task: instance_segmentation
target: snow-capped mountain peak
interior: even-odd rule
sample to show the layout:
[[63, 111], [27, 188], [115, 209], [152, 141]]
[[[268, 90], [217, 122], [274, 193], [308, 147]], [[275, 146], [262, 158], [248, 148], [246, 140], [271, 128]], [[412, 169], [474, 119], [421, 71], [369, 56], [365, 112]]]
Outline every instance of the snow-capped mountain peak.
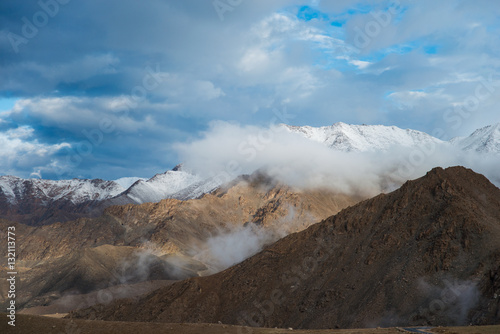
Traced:
[[140, 179], [128, 188], [125, 192], [121, 194], [115, 199], [119, 202], [145, 203], [148, 202], [157, 202], [167, 198], [187, 199], [196, 198], [206, 193], [211, 191], [220, 186], [220, 182], [212, 179], [206, 179], [200, 176], [184, 170], [181, 165], [178, 165], [171, 170], [157, 174], [148, 180]]
[[41, 200], [42, 202], [56, 201], [62, 199], [77, 204], [92, 200], [99, 201], [113, 197], [126, 190], [116, 182], [97, 179], [90, 180], [86, 179], [56, 180], [34, 179], [24, 179], [13, 176], [0, 176], [0, 195], [3, 193], [9, 203], [15, 204], [26, 198], [32, 198]]
[[198, 176], [181, 170], [170, 170], [166, 172], [158, 174], [147, 180], [140, 180], [134, 183], [124, 194], [125, 195], [136, 203], [156, 202], [169, 197], [179, 191], [195, 183], [203, 180]]
[[451, 140], [451, 144], [452, 143], [457, 146], [466, 151], [475, 151], [481, 153], [500, 153], [500, 123], [486, 126], [475, 131], [468, 137], [458, 137]]
[[297, 133], [311, 140], [322, 143], [332, 149], [347, 152], [358, 152], [375, 151], [380, 150], [385, 151], [395, 146], [411, 147], [431, 142], [437, 143], [441, 143], [442, 141], [423, 132], [409, 129], [402, 129], [395, 126], [371, 125], [353, 125], [339, 122], [330, 126], [318, 127], [281, 125], [287, 130], [293, 133]]
[[140, 180], [142, 180], [144, 181], [148, 179], [137, 177], [124, 177], [120, 178], [113, 181], [117, 183], [125, 189], [127, 189], [135, 183]]
[[[182, 200], [197, 198], [221, 186], [222, 181], [215, 178], [206, 178], [188, 171], [181, 164], [171, 170], [157, 174], [149, 179], [133, 177], [119, 179], [115, 181], [71, 179], [65, 180], [22, 179], [14, 176], [0, 176], [0, 214], [16, 216], [26, 214], [25, 220], [31, 223], [38, 221], [30, 215], [33, 210], [42, 210], [38, 217], [41, 221], [49, 217], [51, 221], [67, 220], [87, 214], [84, 210], [88, 208], [90, 212], [96, 212], [108, 206], [135, 203], [158, 202], [167, 198], [174, 198]], [[468, 137], [456, 138], [448, 142], [442, 141], [423, 132], [409, 129], [402, 129], [395, 126], [371, 125], [352, 125], [339, 122], [330, 126], [318, 127], [281, 125], [285, 130], [322, 144], [333, 150], [344, 152], [392, 152], [391, 148], [411, 148], [425, 146], [429, 144], [444, 145], [445, 149], [452, 147], [466, 152], [470, 151], [491, 156], [495, 159], [500, 152], [500, 123], [478, 129]], [[65, 211], [58, 216], [53, 216], [55, 210]], [[51, 213], [45, 215], [44, 210]], [[54, 209], [50, 212], [49, 207]]]

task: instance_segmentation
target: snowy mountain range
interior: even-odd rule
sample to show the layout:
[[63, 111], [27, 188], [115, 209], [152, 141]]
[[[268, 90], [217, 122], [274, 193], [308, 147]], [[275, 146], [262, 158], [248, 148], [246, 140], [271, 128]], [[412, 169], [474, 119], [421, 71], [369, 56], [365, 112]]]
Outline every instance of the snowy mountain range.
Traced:
[[402, 129], [395, 126], [371, 125], [351, 125], [340, 122], [329, 126], [319, 127], [282, 125], [287, 131], [299, 134], [309, 139], [323, 144], [332, 149], [345, 152], [385, 151], [394, 146], [412, 147], [430, 143], [440, 144], [444, 142], [423, 132], [409, 129]]
[[173, 169], [161, 174], [157, 174], [148, 180], [140, 179], [134, 183], [125, 191], [117, 196], [111, 198], [112, 204], [130, 204], [128, 203], [140, 204], [150, 202], [157, 202], [167, 198], [173, 198], [183, 200], [196, 198], [217, 188], [221, 184], [212, 179], [205, 179], [198, 175], [182, 170], [180, 165]]
[[[36, 198], [43, 205], [63, 199], [75, 205], [90, 201], [97, 201], [112, 200], [114, 204], [121, 204], [155, 202], [168, 198], [176, 198], [184, 200], [198, 197], [217, 188], [220, 184], [210, 179], [205, 180], [199, 176], [178, 169], [174, 169], [154, 176], [149, 179], [131, 177], [119, 179], [114, 181], [108, 181], [97, 179], [46, 180], [42, 179], [24, 179], [13, 176], [0, 176], [0, 198], [12, 205], [16, 205], [26, 198]], [[122, 186], [129, 184], [128, 188]]]
[[465, 151], [475, 151], [481, 153], [485, 153], [500, 154], [500, 123], [496, 124], [492, 125], [481, 128], [477, 130], [468, 137], [456, 137], [449, 142]]
[[24, 179], [13, 176], [0, 176], [0, 197], [4, 197], [11, 204], [17, 204], [27, 197], [36, 198], [42, 202], [42, 204], [63, 199], [72, 203], [77, 204], [88, 201], [101, 201], [115, 196], [126, 190], [121, 185], [116, 182], [97, 179], [88, 180], [86, 179], [56, 180], [34, 179]]
[[345, 152], [353, 152], [386, 151], [395, 146], [411, 148], [433, 143], [439, 145], [450, 145], [456, 148], [466, 151], [474, 151], [481, 153], [500, 154], [500, 123], [484, 127], [475, 131], [469, 137], [458, 137], [454, 138], [449, 141], [443, 141], [424, 132], [410, 129], [402, 129], [394, 126], [372, 125], [351, 125], [340, 122], [330, 126], [318, 127], [281, 125], [289, 132], [299, 134], [309, 139], [323, 144], [332, 149]]
[[[35, 205], [46, 207], [57, 203], [58, 207], [66, 208], [70, 212], [86, 210], [91, 211], [98, 207], [100, 213], [103, 208], [112, 205], [135, 204], [159, 201], [166, 198], [176, 198], [182, 200], [197, 198], [218, 188], [221, 184], [215, 179], [207, 179], [186, 171], [179, 165], [173, 169], [146, 179], [133, 177], [123, 178], [113, 181], [76, 179], [59, 181], [38, 179], [23, 179], [12, 176], [0, 176], [0, 218], [18, 215]], [[458, 137], [446, 142], [423, 132], [391, 126], [373, 125], [351, 125], [339, 122], [329, 126], [319, 127], [280, 125], [288, 131], [298, 134], [308, 139], [321, 143], [334, 150], [346, 152], [355, 152], [386, 151], [395, 146], [411, 148], [431, 143], [439, 145], [450, 145], [464, 151], [492, 155], [500, 154], [500, 124], [491, 125], [477, 130], [467, 137]], [[70, 213], [68, 218], [75, 218]]]

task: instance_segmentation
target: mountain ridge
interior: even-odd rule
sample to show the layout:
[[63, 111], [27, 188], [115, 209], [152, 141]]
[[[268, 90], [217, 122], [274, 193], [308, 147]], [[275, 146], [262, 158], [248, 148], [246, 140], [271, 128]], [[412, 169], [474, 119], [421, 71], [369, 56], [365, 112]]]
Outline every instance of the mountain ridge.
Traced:
[[[92, 180], [63, 180], [59, 181], [17, 178], [12, 176], [0, 176], [0, 204], [3, 204], [0, 213], [4, 218], [32, 224], [44, 224], [75, 219], [79, 217], [91, 217], [101, 214], [104, 208], [114, 205], [139, 204], [159, 201], [166, 198], [174, 198], [182, 200], [197, 198], [213, 191], [223, 184], [216, 178], [207, 178], [188, 171], [181, 164], [168, 171], [159, 173], [148, 179], [132, 178], [123, 178], [116, 181]], [[320, 127], [280, 125], [287, 131], [321, 143], [336, 151], [364, 153], [368, 152], [387, 151], [394, 147], [401, 147], [405, 150], [431, 144], [444, 148], [446, 152], [453, 148], [461, 152], [473, 152], [494, 157], [500, 154], [500, 123], [484, 127], [475, 131], [467, 137], [458, 137], [448, 141], [442, 141], [423, 132], [409, 129], [401, 129], [395, 126], [373, 125], [353, 125], [339, 122], [330, 126]], [[59, 189], [58, 194], [49, 197], [37, 184], [52, 184], [54, 188]], [[126, 190], [119, 183], [128, 184], [137, 179]], [[106, 185], [102, 190], [98, 185]], [[24, 194], [22, 189], [28, 189]], [[28, 191], [33, 188], [38, 191]], [[500, 181], [500, 176], [496, 177]]]
[[400, 188], [388, 194], [382, 194], [349, 207], [301, 232], [288, 235], [249, 259], [215, 275], [181, 281], [135, 300], [117, 300], [107, 306], [102, 305], [73, 312], [70, 316], [91, 319], [137, 321], [212, 323], [218, 322], [250, 326], [312, 329], [338, 327], [342, 328], [421, 325], [491, 324], [500, 321], [500, 302], [497, 297], [500, 291], [500, 190], [485, 177], [462, 167], [436, 168], [420, 178], [406, 183]]
[[466, 137], [461, 137], [453, 138], [450, 142], [453, 144], [457, 145], [466, 151], [473, 151], [481, 153], [500, 153], [500, 123], [496, 123], [498, 124], [489, 125], [476, 130], [470, 136]]
[[[165, 199], [157, 203], [131, 204], [107, 207], [101, 216], [93, 218], [81, 218], [72, 221], [39, 226], [32, 226], [0, 220], [0, 230], [6, 230], [8, 226], [15, 226], [16, 235], [22, 236], [22, 242], [17, 244], [16, 261], [23, 279], [18, 287], [21, 292], [15, 302], [20, 307], [35, 307], [62, 303], [65, 293], [81, 294], [91, 290], [120, 284], [110, 273], [120, 268], [119, 263], [128, 263], [127, 267], [142, 273], [156, 273], [156, 278], [181, 278], [205, 275], [220, 271], [259, 251], [261, 247], [287, 234], [304, 228], [362, 199], [324, 191], [299, 191], [257, 175], [241, 177], [226, 187], [217, 190], [198, 199], [187, 200]], [[99, 248], [104, 251], [95, 259], [108, 257], [106, 274], [95, 276], [85, 274], [86, 269], [89, 273], [104, 273], [98, 262], [86, 262], [89, 266], [79, 265], [78, 270], [72, 264], [89, 250]], [[133, 262], [119, 249], [138, 254]], [[1, 238], [0, 245], [7, 247], [7, 238]], [[135, 275], [147, 281], [152, 278], [142, 275]], [[0, 297], [0, 306], [7, 299]]]
[[424, 132], [408, 129], [402, 129], [395, 126], [373, 125], [355, 125], [338, 122], [330, 126], [317, 127], [303, 126], [291, 126], [283, 124], [280, 126], [291, 132], [298, 133], [309, 139], [322, 143], [332, 149], [347, 152], [363, 152], [377, 150], [387, 150], [394, 146], [399, 146], [410, 147], [430, 143], [440, 144], [444, 142]]

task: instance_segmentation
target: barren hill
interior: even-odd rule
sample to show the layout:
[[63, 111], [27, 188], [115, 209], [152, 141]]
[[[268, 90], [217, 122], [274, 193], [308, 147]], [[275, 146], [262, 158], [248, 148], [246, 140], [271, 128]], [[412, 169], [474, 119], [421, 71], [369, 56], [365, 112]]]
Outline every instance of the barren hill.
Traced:
[[289, 235], [256, 255], [239, 264], [212, 276], [189, 279], [155, 291], [137, 300], [118, 300], [106, 306], [99, 306], [74, 312], [71, 316], [95, 319], [132, 321], [191, 322], [197, 323], [206, 322], [271, 327], [318, 328], [414, 325], [491, 324], [500, 322], [500, 191], [483, 176], [461, 167], [444, 169], [436, 168], [420, 179], [407, 182], [399, 189], [389, 194], [383, 194], [355, 205], [301, 232]]
[[[36, 227], [15, 223], [17, 238], [17, 265], [22, 272], [17, 301], [18, 306], [30, 307], [50, 304], [70, 293], [86, 293], [118, 284], [161, 279], [177, 279], [209, 274], [219, 271], [256, 253], [266, 244], [271, 243], [289, 233], [301, 230], [341, 209], [358, 202], [359, 198], [322, 191], [299, 191], [274, 182], [261, 175], [243, 177], [229, 185], [199, 199], [183, 201], [168, 198], [158, 203], [133, 204], [109, 207], [102, 216]], [[0, 239], [0, 247], [6, 248], [7, 237]], [[0, 220], [0, 227], [14, 224]], [[233, 242], [238, 242], [239, 252], [233, 249]], [[128, 272], [123, 272], [124, 263], [128, 268]], [[144, 272], [139, 275], [133, 270]], [[7, 285], [1, 284], [0, 290]], [[0, 304], [6, 300], [0, 298]]]

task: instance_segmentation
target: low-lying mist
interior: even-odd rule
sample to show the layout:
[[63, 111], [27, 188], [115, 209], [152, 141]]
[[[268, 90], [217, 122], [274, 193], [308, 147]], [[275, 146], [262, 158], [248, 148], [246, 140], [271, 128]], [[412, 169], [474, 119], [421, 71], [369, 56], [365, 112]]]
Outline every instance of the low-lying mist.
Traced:
[[202, 263], [208, 268], [199, 275], [206, 275], [216, 273], [243, 261], [261, 251], [264, 247], [273, 243], [289, 234], [299, 231], [308, 226], [318, 221], [318, 219], [312, 215], [308, 215], [299, 222], [295, 217], [295, 209], [291, 206], [287, 207], [288, 214], [281, 218], [264, 227], [253, 223], [228, 224], [225, 228], [220, 230], [212, 236], [205, 240], [200, 242], [194, 242], [193, 247], [189, 254], [193, 259]]
[[293, 206], [287, 204], [286, 209], [287, 214], [263, 226], [250, 222], [239, 221], [222, 224], [216, 231], [212, 231], [209, 237], [202, 240], [193, 238], [187, 245], [187, 250], [182, 253], [166, 254], [161, 251], [161, 247], [150, 241], [144, 241], [131, 257], [122, 261], [117, 272], [117, 284], [127, 284], [141, 282], [153, 279], [167, 279], [176, 280], [196, 276], [204, 276], [216, 273], [228, 268], [233, 265], [239, 263], [261, 251], [264, 247], [273, 243], [289, 234], [300, 231], [320, 220], [308, 212], [298, 216]]
[[427, 301], [423, 306], [419, 308], [419, 311], [412, 315], [410, 320], [431, 321], [444, 325], [468, 325], [471, 319], [474, 315], [469, 314], [472, 309], [476, 306], [480, 298], [480, 292], [475, 281], [454, 279], [450, 277], [442, 280], [441, 284], [437, 285], [432, 284], [421, 278], [418, 283], [418, 288], [421, 294], [426, 297]]
[[207, 270], [204, 274], [210, 274], [218, 272], [227, 268], [235, 264], [239, 263], [257, 253], [266, 245], [271, 243], [279, 239], [281, 235], [272, 230], [266, 230], [253, 224], [246, 224], [248, 225], [233, 228], [215, 235], [196, 247], [193, 259], [201, 262], [207, 266]]
[[228, 181], [242, 174], [249, 174], [259, 169], [264, 170], [271, 176], [288, 185], [303, 188], [326, 188], [340, 193], [373, 196], [379, 193], [393, 190], [409, 179], [414, 179], [424, 175], [428, 171], [435, 167], [446, 167], [460, 165], [470, 168], [485, 175], [496, 185], [500, 185], [499, 155], [487, 155], [464, 151], [447, 142], [411, 148], [395, 146], [386, 151], [343, 152], [332, 149], [321, 143], [306, 138], [296, 133], [291, 133], [279, 126], [271, 126], [267, 128], [252, 126], [241, 126], [237, 124], [222, 122], [214, 122], [202, 138], [189, 143], [177, 144], [176, 149], [186, 169], [207, 177], [216, 177], [223, 181]]

